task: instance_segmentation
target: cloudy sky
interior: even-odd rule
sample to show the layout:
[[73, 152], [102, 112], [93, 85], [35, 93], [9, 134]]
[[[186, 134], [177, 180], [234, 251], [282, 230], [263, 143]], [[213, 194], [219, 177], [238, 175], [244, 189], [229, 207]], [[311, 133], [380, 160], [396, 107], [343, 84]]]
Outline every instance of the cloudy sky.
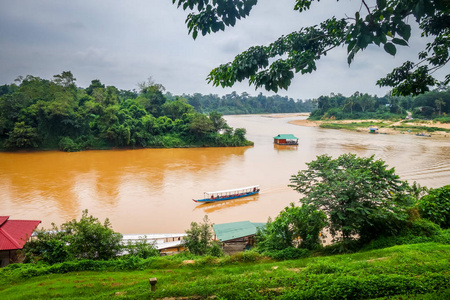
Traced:
[[[221, 95], [235, 91], [239, 93], [246, 92], [252, 95], [262, 92], [267, 95], [273, 94], [262, 89], [257, 91], [246, 83], [240, 83], [231, 88], [224, 89], [207, 84], [205, 79], [210, 71], [222, 63], [231, 62], [236, 55], [254, 45], [267, 45], [282, 35], [295, 31], [302, 27], [316, 24], [334, 15], [339, 18], [350, 15], [360, 8], [360, 0], [322, 1], [313, 4], [311, 10], [303, 13], [293, 12], [294, 0], [261, 0], [248, 17], [225, 31], [206, 36], [200, 36], [194, 41], [188, 33], [185, 23], [187, 12], [177, 9], [171, 0], [82, 0], [71, 1], [50, 0], [0, 0], [0, 85], [12, 83], [18, 76], [32, 75], [51, 80], [54, 75], [69, 70], [74, 74], [78, 86], [87, 87], [93, 79], [100, 79], [102, 83], [129, 90], [137, 88], [137, 83], [145, 81], [149, 77], [175, 95], [196, 93]], [[388, 89], [377, 87], [374, 82], [407, 59], [416, 60], [417, 53], [425, 43], [418, 38], [412, 37], [410, 41], [411, 47], [401, 47], [395, 58], [373, 45], [358, 55], [350, 67], [346, 64], [346, 53], [344, 48], [337, 49], [319, 62], [317, 71], [308, 75], [297, 75], [288, 91], [283, 90], [278, 94], [296, 99], [311, 99], [334, 92], [349, 96], [356, 91], [380, 95], [385, 95]]]

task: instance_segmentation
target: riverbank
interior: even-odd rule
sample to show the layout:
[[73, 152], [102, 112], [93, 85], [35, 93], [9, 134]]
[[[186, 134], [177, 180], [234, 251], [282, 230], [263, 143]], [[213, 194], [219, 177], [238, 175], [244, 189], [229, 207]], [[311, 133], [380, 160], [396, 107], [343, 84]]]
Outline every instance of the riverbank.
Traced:
[[[352, 254], [315, 257], [284, 261], [275, 261], [250, 251], [220, 258], [209, 257], [196, 257], [181, 255], [141, 259], [136, 257], [126, 260], [104, 261], [84, 261], [56, 264], [51, 266], [27, 264], [0, 269], [0, 294], [3, 299], [95, 299], [115, 297], [122, 297], [134, 299], [294, 299], [378, 299], [384, 297], [396, 297], [404, 299], [448, 299], [449, 293], [448, 256], [450, 252], [450, 246], [442, 243], [424, 243], [422, 244], [404, 245]], [[148, 278], [155, 278], [157, 282], [153, 292]]]
[[450, 137], [450, 124], [430, 121], [424, 121], [420, 120], [416, 121], [412, 120], [408, 121], [402, 121], [374, 120], [293, 120], [288, 122], [294, 125], [310, 127], [315, 127], [335, 129], [342, 129], [363, 132], [368, 132], [370, 127], [374, 127], [378, 128], [378, 133], [383, 134], [414, 134], [435, 135], [443, 137]]

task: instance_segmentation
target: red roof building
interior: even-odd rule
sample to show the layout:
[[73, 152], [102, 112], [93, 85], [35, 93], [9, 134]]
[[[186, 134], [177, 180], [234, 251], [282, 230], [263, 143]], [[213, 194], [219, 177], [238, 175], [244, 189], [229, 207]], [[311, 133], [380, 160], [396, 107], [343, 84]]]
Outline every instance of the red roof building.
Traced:
[[9, 220], [9, 216], [0, 216], [0, 267], [3, 267], [7, 265], [16, 258], [16, 251], [23, 248], [23, 247], [30, 237], [33, 232], [36, 228], [41, 222], [37, 220]]

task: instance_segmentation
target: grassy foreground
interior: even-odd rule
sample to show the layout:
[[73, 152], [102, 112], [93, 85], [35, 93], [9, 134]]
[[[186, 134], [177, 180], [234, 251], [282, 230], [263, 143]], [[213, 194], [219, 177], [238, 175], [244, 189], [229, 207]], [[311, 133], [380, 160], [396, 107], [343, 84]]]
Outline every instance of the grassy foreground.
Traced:
[[[37, 271], [32, 271], [29, 266], [21, 265], [0, 270], [0, 299], [49, 299], [60, 298], [83, 299], [103, 299], [108, 297], [165, 299], [350, 299], [450, 299], [450, 246], [437, 243], [426, 243], [422, 244], [405, 245], [353, 254], [309, 258], [278, 262], [264, 258], [253, 252], [230, 256], [219, 259], [208, 257], [199, 258], [187, 265], [183, 257], [160, 257], [134, 263], [133, 270], [118, 270], [118, 263], [111, 263], [100, 271], [70, 271], [70, 265], [63, 267], [44, 267]], [[148, 279], [155, 276], [158, 281], [155, 292], [151, 291]]]

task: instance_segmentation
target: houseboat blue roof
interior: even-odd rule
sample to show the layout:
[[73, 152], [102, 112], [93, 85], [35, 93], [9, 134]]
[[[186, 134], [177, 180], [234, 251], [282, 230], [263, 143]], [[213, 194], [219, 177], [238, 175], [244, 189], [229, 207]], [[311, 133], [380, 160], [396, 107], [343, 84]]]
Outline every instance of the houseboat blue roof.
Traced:
[[222, 242], [239, 238], [255, 235], [257, 231], [257, 228], [265, 226], [266, 223], [255, 223], [248, 221], [242, 221], [238, 222], [220, 224], [213, 225], [214, 231], [218, 239]]
[[279, 134], [273, 138], [276, 139], [283, 139], [290, 140], [294, 139], [298, 140], [296, 139], [299, 139], [292, 134]]

